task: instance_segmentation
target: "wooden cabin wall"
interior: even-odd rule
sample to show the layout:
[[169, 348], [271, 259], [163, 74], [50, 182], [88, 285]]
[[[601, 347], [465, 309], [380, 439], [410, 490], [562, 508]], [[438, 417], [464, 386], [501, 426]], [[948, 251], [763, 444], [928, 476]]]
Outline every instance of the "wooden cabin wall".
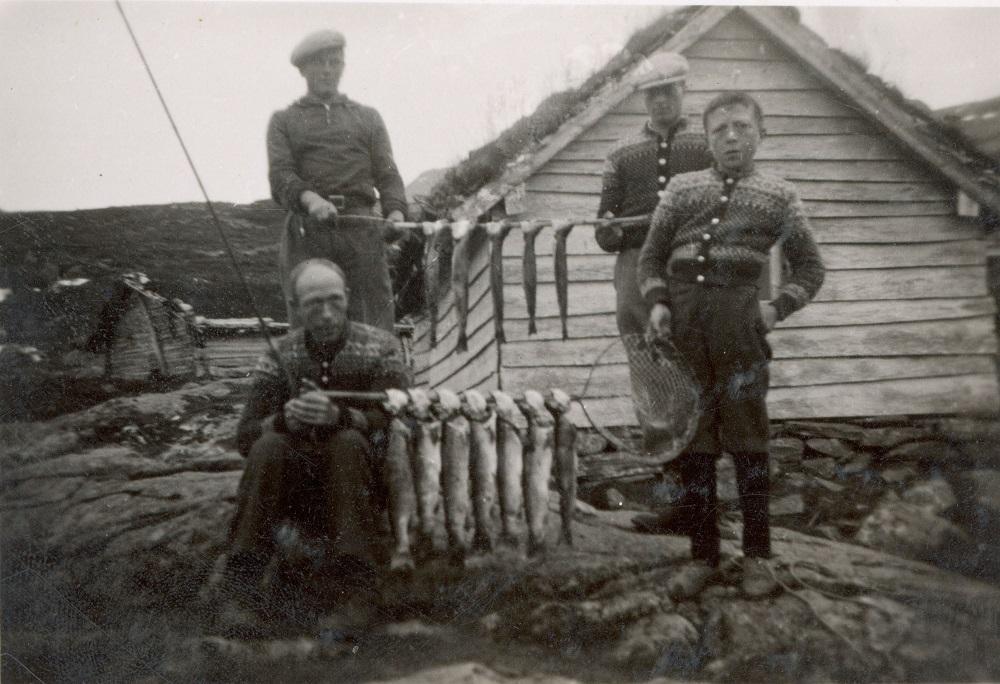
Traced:
[[263, 337], [259, 335], [210, 336], [205, 342], [204, 357], [211, 372], [224, 375], [235, 373], [248, 373], [252, 371], [261, 355], [267, 350], [267, 344]]
[[413, 346], [416, 372], [414, 380], [416, 385], [430, 387], [445, 387], [457, 392], [469, 389], [487, 391], [499, 388], [498, 351], [494, 331], [493, 308], [489, 285], [489, 249], [486, 239], [479, 233], [473, 237], [472, 256], [469, 272], [469, 312], [467, 324], [468, 351], [462, 352], [457, 351], [458, 323], [453, 294], [450, 287], [438, 304], [437, 343], [432, 349], [430, 344], [429, 323], [426, 318], [417, 324]]
[[[779, 325], [769, 336], [774, 352], [769, 403], [772, 418], [948, 413], [997, 410], [995, 306], [986, 288], [986, 244], [975, 222], [955, 216], [954, 188], [888, 139], [876, 126], [847, 106], [737, 11], [685, 51], [691, 66], [684, 109], [694, 130], [701, 131], [700, 113], [713, 96], [726, 89], [748, 90], [763, 105], [767, 134], [758, 152], [759, 168], [794, 182], [804, 203], [828, 270], [826, 280], [814, 302]], [[594, 242], [592, 227], [577, 227], [570, 236], [569, 341], [561, 341], [551, 261], [552, 232], [546, 228], [536, 241], [539, 256], [538, 335], [529, 337], [521, 280], [521, 236], [515, 229], [505, 244], [504, 257], [507, 343], [501, 350], [502, 384], [509, 391], [552, 384], [579, 393], [598, 354], [605, 353], [587, 391], [589, 413], [602, 425], [635, 424], [623, 349], [616, 339], [613, 255], [603, 253]], [[646, 119], [640, 93], [616, 108], [556, 155], [527, 181], [529, 217], [592, 216], [597, 210], [604, 156], [617, 139], [638, 129]]]

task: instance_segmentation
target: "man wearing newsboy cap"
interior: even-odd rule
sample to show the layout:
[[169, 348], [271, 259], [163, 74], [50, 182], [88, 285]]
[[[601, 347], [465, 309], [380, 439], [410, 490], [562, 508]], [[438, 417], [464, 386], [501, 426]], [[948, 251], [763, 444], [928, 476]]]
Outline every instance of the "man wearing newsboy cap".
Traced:
[[390, 221], [403, 221], [407, 206], [404, 186], [393, 158], [390, 140], [381, 116], [375, 109], [355, 102], [338, 91], [344, 68], [345, 37], [335, 30], [322, 30], [309, 34], [293, 49], [290, 60], [306, 81], [307, 93], [285, 109], [272, 114], [267, 133], [270, 189], [273, 199], [288, 211], [280, 248], [279, 269], [292, 326], [298, 323], [287, 287], [287, 275], [296, 264], [310, 257], [324, 257], [337, 263], [345, 270], [352, 293], [349, 318], [392, 331], [394, 320], [392, 291], [380, 222], [374, 209], [378, 200], [384, 217]]
[[[604, 167], [598, 216], [606, 218], [652, 215], [672, 175], [709, 168], [713, 161], [703, 136], [686, 130], [688, 124], [682, 116], [682, 103], [689, 66], [685, 58], [677, 53], [659, 52], [643, 60], [637, 70], [635, 86], [642, 95], [648, 119], [639, 130], [619, 141], [607, 155]], [[617, 252], [614, 276], [617, 324], [628, 352], [631, 348], [628, 339], [644, 334], [649, 318], [650, 308], [642, 298], [637, 280], [638, 255], [648, 231], [647, 225], [626, 228], [601, 226], [594, 235], [601, 248], [608, 252]], [[636, 516], [634, 523], [639, 529], [649, 532], [673, 531], [672, 511], [661, 514]], [[650, 438], [648, 427], [640, 421], [645, 437]]]

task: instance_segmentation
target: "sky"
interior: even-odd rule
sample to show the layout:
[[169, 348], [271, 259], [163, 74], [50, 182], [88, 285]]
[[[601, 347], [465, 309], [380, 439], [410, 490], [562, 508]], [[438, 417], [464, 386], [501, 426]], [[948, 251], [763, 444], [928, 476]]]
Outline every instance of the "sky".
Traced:
[[[472, 149], [488, 141], [554, 91], [577, 85], [621, 48], [631, 32], [663, 13], [663, 4], [623, 5], [354, 3], [222, 2], [128, 2], [123, 6], [212, 200], [245, 203], [269, 197], [264, 136], [269, 116], [305, 93], [304, 81], [287, 57], [301, 37], [318, 28], [337, 28], [347, 36], [346, 69], [340, 89], [351, 98], [377, 108], [385, 120], [405, 183], [424, 171], [457, 163]], [[0, 210], [51, 210], [196, 201], [202, 197], [114, 3], [0, 1]], [[1000, 6], [956, 8], [896, 5], [879, 7], [800, 7], [804, 22], [830, 44], [863, 58], [873, 72], [936, 109], [1000, 95]]]

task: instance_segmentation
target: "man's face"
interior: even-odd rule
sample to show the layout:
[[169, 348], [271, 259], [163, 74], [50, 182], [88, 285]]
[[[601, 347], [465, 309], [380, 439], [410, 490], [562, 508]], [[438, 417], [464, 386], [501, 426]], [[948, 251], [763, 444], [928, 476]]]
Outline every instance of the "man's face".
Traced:
[[684, 92], [684, 86], [682, 82], [677, 82], [645, 90], [645, 105], [652, 125], [664, 128], [673, 125], [680, 117], [682, 113], [682, 103]]
[[711, 152], [720, 170], [735, 173], [746, 170], [752, 162], [762, 137], [762, 132], [751, 107], [741, 104], [735, 104], [711, 111], [706, 119], [706, 137]]
[[325, 99], [337, 94], [340, 80], [344, 69], [344, 54], [342, 49], [328, 49], [316, 53], [304, 62], [300, 70], [306, 80], [308, 92], [317, 97]]
[[338, 274], [328, 268], [319, 265], [307, 268], [299, 277], [295, 286], [299, 316], [305, 328], [316, 342], [323, 343], [337, 342], [342, 336], [347, 324], [348, 293], [345, 284]]

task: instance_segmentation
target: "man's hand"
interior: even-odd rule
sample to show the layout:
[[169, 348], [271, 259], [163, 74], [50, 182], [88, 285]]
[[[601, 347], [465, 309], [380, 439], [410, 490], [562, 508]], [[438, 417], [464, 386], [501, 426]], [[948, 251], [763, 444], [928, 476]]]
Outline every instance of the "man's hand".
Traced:
[[[609, 226], [604, 228], [613, 236], [613, 240], [615, 243], [620, 245], [624, 237], [622, 226]], [[609, 210], [605, 212], [602, 218], [610, 220], [616, 218], [613, 212]]]
[[385, 219], [394, 223], [403, 222], [406, 220], [403, 214], [400, 210], [392, 210]]
[[334, 204], [324, 198], [314, 191], [306, 190], [301, 193], [300, 198], [300, 202], [306, 209], [310, 217], [321, 222], [326, 221], [337, 216], [338, 212]]
[[293, 432], [303, 426], [332, 426], [338, 423], [341, 411], [340, 407], [329, 399], [325, 394], [317, 390], [311, 390], [285, 403], [284, 410], [286, 423]]
[[649, 319], [652, 330], [661, 337], [668, 337], [670, 334], [671, 312], [668, 306], [662, 303], [656, 303], [652, 308]]
[[760, 308], [761, 316], [765, 326], [766, 331], [769, 332], [776, 326], [778, 316], [777, 311], [773, 305], [768, 302], [761, 301], [760, 304]]
[[[624, 240], [624, 234], [623, 229], [619, 226], [599, 225], [595, 231], [595, 238], [599, 246], [606, 252], [616, 252], [620, 251]], [[605, 212], [601, 218], [606, 219], [612, 219], [616, 217], [610, 210]]]

